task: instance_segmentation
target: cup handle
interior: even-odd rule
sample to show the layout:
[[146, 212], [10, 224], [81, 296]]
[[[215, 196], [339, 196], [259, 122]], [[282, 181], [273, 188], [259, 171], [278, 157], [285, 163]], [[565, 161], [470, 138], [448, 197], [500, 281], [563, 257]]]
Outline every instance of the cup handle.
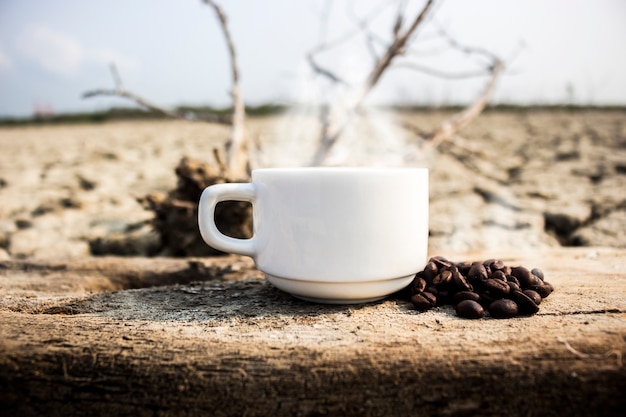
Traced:
[[256, 253], [256, 238], [242, 239], [232, 238], [221, 233], [216, 226], [214, 218], [215, 208], [218, 202], [231, 200], [238, 201], [247, 201], [253, 204], [256, 199], [256, 189], [253, 183], [226, 183], [222, 184], [217, 184], [207, 187], [202, 193], [199, 204], [198, 213], [198, 222], [201, 235], [204, 241], [209, 245], [214, 248], [228, 253], [232, 253], [255, 257]]

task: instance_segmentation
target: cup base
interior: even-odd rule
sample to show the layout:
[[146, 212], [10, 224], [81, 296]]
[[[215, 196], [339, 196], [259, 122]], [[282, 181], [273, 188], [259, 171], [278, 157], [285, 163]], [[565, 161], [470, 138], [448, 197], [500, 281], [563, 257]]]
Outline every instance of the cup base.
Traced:
[[377, 281], [355, 282], [327, 282], [296, 280], [265, 274], [267, 280], [279, 289], [303, 300], [317, 303], [330, 304], [357, 304], [377, 301], [409, 285], [413, 279], [414, 274], [397, 278]]

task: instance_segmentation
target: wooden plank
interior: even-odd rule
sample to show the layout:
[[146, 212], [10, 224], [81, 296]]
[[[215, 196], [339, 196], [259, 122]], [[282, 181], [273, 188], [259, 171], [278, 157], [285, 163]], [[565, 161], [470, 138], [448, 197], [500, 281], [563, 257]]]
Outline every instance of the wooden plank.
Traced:
[[54, 264], [29, 261], [0, 263], [0, 414], [13, 415], [424, 415], [616, 415], [624, 408], [626, 381], [622, 359], [626, 349], [626, 251], [599, 248], [550, 249], [537, 253], [461, 253], [448, 256], [454, 260], [477, 260], [497, 256], [509, 264], [541, 267], [557, 290], [543, 302], [537, 316], [505, 320], [485, 319], [474, 321], [459, 319], [448, 305], [421, 314], [394, 296], [381, 302], [357, 306], [316, 305], [300, 301], [266, 284], [249, 259], [234, 257], [183, 260], [157, 259], [99, 258]]

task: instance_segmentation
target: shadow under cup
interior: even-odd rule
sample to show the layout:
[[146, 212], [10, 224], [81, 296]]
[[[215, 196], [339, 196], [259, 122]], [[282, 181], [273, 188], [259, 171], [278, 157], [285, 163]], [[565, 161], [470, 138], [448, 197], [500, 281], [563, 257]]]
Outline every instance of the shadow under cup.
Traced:
[[[297, 297], [316, 302], [345, 304], [374, 301], [408, 286], [416, 272], [423, 268], [427, 255], [428, 227], [428, 170], [423, 168], [273, 168], [253, 170], [250, 184], [220, 184], [207, 187], [200, 198], [199, 223], [202, 236], [208, 244], [222, 251], [252, 256], [258, 269], [262, 271], [273, 285]], [[227, 200], [251, 201], [253, 208], [254, 236], [250, 239], [236, 239], [225, 236], [218, 231], [214, 222], [214, 209], [217, 202]]]

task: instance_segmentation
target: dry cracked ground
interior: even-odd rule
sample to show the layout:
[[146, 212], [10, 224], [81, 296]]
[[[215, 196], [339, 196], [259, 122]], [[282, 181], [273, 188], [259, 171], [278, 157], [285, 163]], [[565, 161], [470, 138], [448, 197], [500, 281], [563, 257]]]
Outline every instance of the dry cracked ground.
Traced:
[[[383, 121], [364, 120], [337, 150], [332, 163], [338, 164], [427, 166], [430, 170], [430, 252], [445, 255], [446, 251], [541, 248], [557, 246], [597, 246], [626, 247], [626, 110], [528, 111], [492, 111], [482, 115], [455, 138], [434, 150], [419, 148], [415, 135], [400, 125], [426, 131], [448, 115], [443, 112], [409, 112], [384, 116]], [[175, 186], [174, 168], [183, 156], [210, 161], [213, 147], [221, 145], [229, 135], [226, 127], [179, 121], [127, 121], [98, 124], [0, 127], [0, 259], [68, 259], [94, 255], [156, 255], [166, 253], [150, 224], [153, 214], [138, 201], [151, 192], [166, 192]], [[286, 115], [250, 119], [249, 128], [252, 136], [263, 146], [258, 162], [268, 167], [303, 163], [313, 148], [316, 121], [305, 115]]]

